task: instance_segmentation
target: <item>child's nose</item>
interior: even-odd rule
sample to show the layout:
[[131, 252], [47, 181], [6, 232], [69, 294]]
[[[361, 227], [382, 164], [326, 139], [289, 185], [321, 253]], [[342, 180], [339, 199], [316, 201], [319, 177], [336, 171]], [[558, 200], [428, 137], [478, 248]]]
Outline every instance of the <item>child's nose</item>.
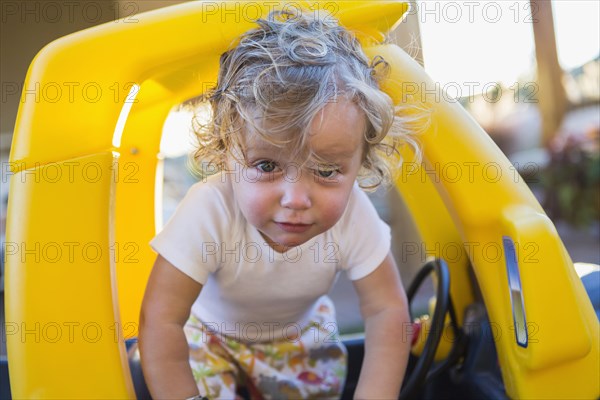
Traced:
[[281, 200], [281, 206], [285, 208], [300, 210], [311, 208], [310, 189], [308, 184], [301, 179], [293, 181], [285, 181], [283, 193]]

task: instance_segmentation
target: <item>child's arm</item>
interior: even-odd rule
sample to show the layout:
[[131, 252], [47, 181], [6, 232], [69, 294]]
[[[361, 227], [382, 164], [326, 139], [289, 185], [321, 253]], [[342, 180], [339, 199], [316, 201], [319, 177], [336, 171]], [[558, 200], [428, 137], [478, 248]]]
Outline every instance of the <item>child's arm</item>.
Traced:
[[189, 348], [183, 331], [183, 327], [189, 316], [191, 307], [203, 286], [177, 269], [169, 262], [159, 255], [155, 263], [148, 282], [142, 306], [139, 333], [139, 345], [144, 377], [153, 399], [183, 399], [195, 396], [198, 392], [189, 363]]
[[406, 296], [399, 275], [397, 267], [390, 252], [378, 268], [364, 278], [354, 281], [354, 285], [360, 300], [361, 312], [365, 321], [366, 332], [365, 345], [365, 354], [355, 396], [356, 399], [397, 399], [406, 369], [410, 350], [410, 338], [406, 337], [406, 329], [410, 320]]

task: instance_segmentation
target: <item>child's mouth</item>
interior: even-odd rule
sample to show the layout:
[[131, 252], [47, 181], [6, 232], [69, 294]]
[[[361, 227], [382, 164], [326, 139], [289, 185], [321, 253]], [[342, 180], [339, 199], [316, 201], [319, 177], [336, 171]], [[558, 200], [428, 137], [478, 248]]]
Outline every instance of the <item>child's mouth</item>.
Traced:
[[284, 231], [286, 232], [293, 233], [302, 233], [308, 230], [311, 226], [311, 224], [288, 223], [285, 222], [276, 222], [276, 225]]

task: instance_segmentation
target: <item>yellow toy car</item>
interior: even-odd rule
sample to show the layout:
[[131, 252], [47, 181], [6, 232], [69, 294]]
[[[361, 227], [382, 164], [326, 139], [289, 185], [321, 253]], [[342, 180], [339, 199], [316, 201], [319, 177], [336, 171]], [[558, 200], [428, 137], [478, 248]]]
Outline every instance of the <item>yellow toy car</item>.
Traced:
[[[600, 394], [600, 342], [598, 316], [553, 225], [505, 156], [459, 105], [430, 94], [435, 86], [418, 64], [394, 44], [382, 44], [383, 34], [395, 26], [409, 9], [405, 1], [362, 1], [313, 2], [190, 2], [134, 16], [134, 24], [121, 20], [72, 34], [47, 45], [35, 58], [27, 74], [10, 156], [11, 177], [6, 242], [19, 247], [7, 249], [6, 280], [6, 327], [12, 398], [89, 398], [120, 399], [137, 397], [124, 341], [136, 336], [141, 299], [155, 255], [147, 244], [159, 226], [161, 162], [158, 156], [162, 125], [172, 107], [197, 95], [197, 87], [208, 87], [216, 78], [219, 58], [235, 38], [253, 26], [252, 20], [277, 7], [333, 7], [337, 18], [360, 37], [368, 56], [381, 55], [393, 66], [383, 89], [398, 103], [418, 102], [431, 111], [432, 125], [422, 136], [425, 167], [407, 163], [399, 173], [397, 187], [414, 220], [424, 243], [430, 248], [454, 246], [460, 250], [451, 257], [443, 253], [425, 267], [423, 274], [436, 271], [437, 297], [432, 318], [423, 322], [417, 345], [423, 349], [406, 381], [402, 396], [478, 398], [598, 398]], [[349, 341], [351, 367], [346, 396], [351, 396], [361, 358], [361, 341]], [[26, 93], [63, 88], [66, 95], [38, 100]], [[445, 179], [444, 167], [463, 172], [459, 179]], [[141, 376], [133, 364], [134, 377]]]

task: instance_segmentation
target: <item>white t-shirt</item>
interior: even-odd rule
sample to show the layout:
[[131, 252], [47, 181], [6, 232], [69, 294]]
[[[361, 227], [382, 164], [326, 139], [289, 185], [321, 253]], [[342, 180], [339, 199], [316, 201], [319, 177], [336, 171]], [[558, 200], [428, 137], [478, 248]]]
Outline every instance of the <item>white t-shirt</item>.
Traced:
[[251, 342], [276, 340], [285, 337], [305, 325], [317, 300], [328, 293], [341, 270], [353, 281], [365, 277], [379, 266], [389, 252], [391, 240], [389, 226], [382, 221], [365, 193], [355, 184], [346, 209], [339, 221], [331, 229], [282, 254], [270, 247], [256, 228], [247, 222], [235, 204], [232, 188], [226, 174], [218, 174], [192, 186], [165, 227], [151, 242], [151, 247], [182, 272], [203, 285], [202, 290], [191, 311], [209, 327], [239, 340]]

